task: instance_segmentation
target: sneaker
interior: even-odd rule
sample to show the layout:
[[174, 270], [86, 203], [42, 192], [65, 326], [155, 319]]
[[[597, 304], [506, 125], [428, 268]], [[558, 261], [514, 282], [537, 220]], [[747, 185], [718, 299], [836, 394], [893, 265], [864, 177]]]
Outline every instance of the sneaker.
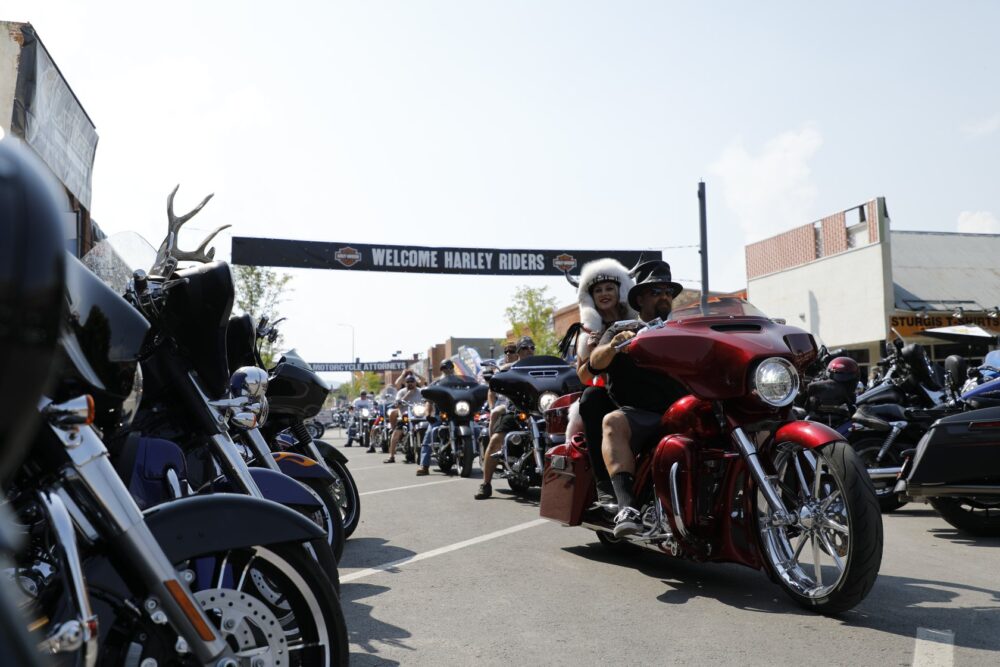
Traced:
[[387, 464], [391, 463], [395, 463], [396, 462], [394, 457], [389, 457], [382, 462]]
[[479, 486], [479, 491], [475, 494], [474, 498], [478, 500], [487, 498], [491, 497], [492, 493], [492, 488], [490, 483], [484, 483]]
[[370, 447], [365, 451], [368, 453], [375, 453], [376, 449], [375, 451], [374, 447]]
[[429, 475], [429, 468], [425, 466], [419, 466], [416, 471], [416, 476], [424, 476]]
[[344, 447], [352, 447], [352, 444], [348, 443], [349, 444], [345, 444]]
[[638, 533], [642, 527], [640, 513], [635, 508], [629, 507], [625, 507], [615, 516], [614, 537], [619, 538]]

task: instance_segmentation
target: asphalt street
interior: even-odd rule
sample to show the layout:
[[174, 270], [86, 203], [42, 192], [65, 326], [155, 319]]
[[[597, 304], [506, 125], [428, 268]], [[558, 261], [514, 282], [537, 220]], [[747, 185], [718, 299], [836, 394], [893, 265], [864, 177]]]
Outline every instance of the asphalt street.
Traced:
[[[352, 448], [344, 450], [362, 496], [362, 520], [346, 547], [341, 564], [342, 594], [354, 665], [595, 665], [599, 664], [788, 665], [1000, 665], [1000, 540], [963, 538], [926, 505], [910, 505], [884, 518], [885, 546], [880, 576], [871, 594], [859, 607], [838, 617], [825, 617], [799, 609], [762, 573], [734, 565], [699, 564], [639, 550], [625, 555], [608, 552], [590, 531], [538, 520], [538, 490], [523, 500], [508, 491], [504, 480], [495, 481], [493, 499], [473, 500], [481, 475], [477, 466], [472, 480], [446, 476], [433, 469], [429, 477], [415, 477], [413, 464], [383, 464], [384, 455]], [[344, 442], [332, 433], [325, 438], [339, 447]]]

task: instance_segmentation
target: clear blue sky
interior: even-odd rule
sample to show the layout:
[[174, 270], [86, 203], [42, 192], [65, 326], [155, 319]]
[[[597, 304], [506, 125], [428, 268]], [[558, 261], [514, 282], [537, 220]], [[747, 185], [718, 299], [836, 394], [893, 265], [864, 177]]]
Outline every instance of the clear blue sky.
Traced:
[[[165, 226], [165, 195], [179, 181], [178, 210], [194, 205], [208, 191], [217, 196], [191, 225], [203, 231], [231, 221], [235, 234], [340, 241], [512, 247], [627, 248], [688, 244], [697, 242], [697, 180], [708, 181], [712, 288], [733, 289], [744, 286], [743, 245], [883, 194], [896, 229], [1000, 231], [997, 159], [1000, 154], [1000, 4], [992, 2], [771, 3], [561, 2], [181, 2], [159, 3], [7, 0], [0, 18], [32, 22], [99, 129], [92, 214], [109, 233], [133, 228], [157, 243]], [[447, 336], [495, 336], [504, 333], [503, 310], [519, 280], [294, 271], [293, 291], [284, 307], [287, 340], [315, 362], [347, 359], [351, 332], [334, 321], [354, 324], [359, 356], [373, 360], [422, 350]], [[696, 251], [666, 251], [675, 275], [689, 282], [699, 276]], [[566, 283], [543, 279], [562, 304], [574, 297]], [[220, 255], [228, 255], [229, 237], [221, 238]], [[195, 230], [183, 242], [196, 246]]]

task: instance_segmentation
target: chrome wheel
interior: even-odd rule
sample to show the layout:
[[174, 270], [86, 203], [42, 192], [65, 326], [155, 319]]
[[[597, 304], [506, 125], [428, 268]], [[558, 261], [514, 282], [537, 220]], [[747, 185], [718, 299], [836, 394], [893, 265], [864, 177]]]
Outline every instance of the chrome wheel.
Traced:
[[775, 574], [792, 590], [807, 598], [821, 598], [828, 595], [841, 584], [849, 565], [851, 550], [851, 521], [845, 497], [843, 479], [831, 466], [824, 453], [805, 449], [789, 443], [778, 446], [774, 462], [778, 488], [787, 509], [795, 515], [793, 521], [785, 525], [777, 522], [762, 493], [758, 490], [757, 513], [765, 554]]

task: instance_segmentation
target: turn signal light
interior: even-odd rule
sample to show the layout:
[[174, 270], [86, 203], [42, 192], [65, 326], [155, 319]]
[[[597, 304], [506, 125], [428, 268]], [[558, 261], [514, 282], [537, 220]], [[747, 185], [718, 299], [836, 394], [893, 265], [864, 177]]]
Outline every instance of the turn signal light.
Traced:
[[518, 419], [521, 421], [526, 421], [528, 416], [525, 412], [520, 412], [518, 415]]
[[46, 419], [55, 426], [76, 426], [93, 424], [96, 412], [94, 400], [91, 395], [81, 395], [61, 403], [51, 403], [44, 407], [42, 411]]

